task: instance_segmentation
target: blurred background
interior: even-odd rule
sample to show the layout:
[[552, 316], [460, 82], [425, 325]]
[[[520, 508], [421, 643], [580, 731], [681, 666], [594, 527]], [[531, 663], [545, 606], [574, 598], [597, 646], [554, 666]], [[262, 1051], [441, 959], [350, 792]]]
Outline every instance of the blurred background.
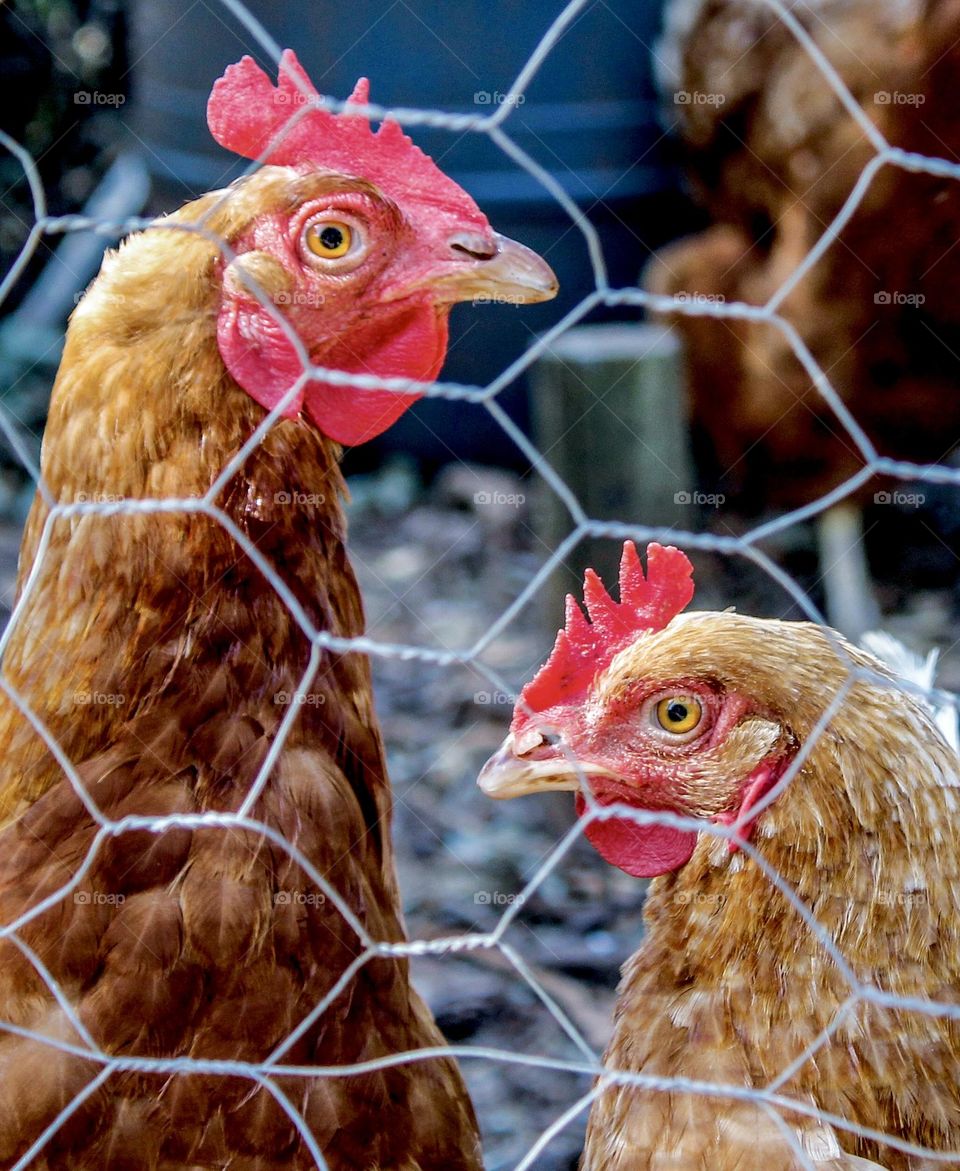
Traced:
[[[166, 210], [238, 176], [244, 163], [216, 146], [206, 129], [205, 108], [212, 81], [244, 52], [274, 70], [257, 39], [222, 6], [178, 0], [74, 3], [36, 1], [2, 4], [5, 128], [36, 156], [53, 214], [82, 210], [97, 190], [134, 214]], [[675, 200], [679, 182], [658, 115], [648, 47], [658, 33], [659, 6], [618, 1], [589, 6], [541, 69], [509, 129], [516, 144], [546, 168], [591, 217], [603, 240], [612, 284], [632, 284], [652, 248], [685, 227], [692, 212]], [[376, 102], [482, 114], [497, 106], [558, 10], [550, 0], [521, 4], [371, 2], [353, 4], [253, 3], [246, 6], [280, 44], [294, 46], [320, 92], [346, 97], [361, 74], [371, 74]], [[584, 238], [552, 196], [484, 135], [419, 128], [417, 142], [474, 195], [499, 230], [548, 255], [562, 282], [561, 301], [531, 318], [503, 305], [456, 315], [446, 378], [484, 385], [524, 350], [532, 335], [580, 302], [594, 286]], [[490, 417], [477, 417], [467, 429], [456, 405], [434, 400], [423, 404], [380, 443], [355, 454], [354, 465], [379, 463], [389, 451], [411, 451], [429, 476], [455, 456], [523, 469], [525, 460]], [[24, 242], [33, 215], [17, 162], [5, 157], [3, 174], [18, 196], [3, 213], [2, 256], [8, 265]], [[530, 417], [522, 381], [506, 390], [502, 404], [525, 427]], [[9, 314], [51, 255], [44, 247], [4, 308]], [[104, 193], [104, 176], [127, 154], [143, 168], [142, 181], [128, 170]], [[39, 335], [22, 356], [55, 367], [57, 352], [41, 354]]]
[[[609, 287], [660, 294], [659, 316], [609, 296], [551, 344], [496, 399], [530, 443], [520, 446], [485, 407], [438, 399], [422, 401], [380, 440], [344, 457], [352, 494], [350, 545], [375, 639], [445, 649], [470, 648], [510, 607], [576, 524], [542, 476], [543, 460], [560, 473], [589, 516], [715, 538], [716, 551], [695, 550], [699, 606], [798, 618], [804, 597], [853, 637], [878, 622], [919, 651], [941, 647], [941, 684], [959, 688], [956, 485], [864, 459], [870, 443], [881, 457], [951, 470], [960, 435], [960, 188], [954, 175], [883, 167], [863, 191], [855, 186], [882, 144], [960, 162], [960, 121], [952, 95], [960, 38], [960, 9], [946, 0], [832, 0], [788, 5], [853, 96], [861, 115], [846, 108], [809, 55], [766, 5], [738, 0], [586, 0], [505, 122], [511, 141], [571, 197], [578, 217], [485, 135], [414, 127], [413, 138], [477, 199], [496, 229], [537, 249], [560, 276], [561, 297], [543, 307], [465, 306], [455, 310], [446, 379], [488, 385], [598, 287], [581, 219], [597, 231]], [[159, 214], [240, 174], [239, 162], [211, 142], [203, 113], [212, 81], [244, 52], [275, 68], [243, 17], [252, 14], [281, 46], [294, 47], [319, 91], [343, 98], [367, 74], [377, 104], [485, 114], [499, 104], [562, 6], [557, 0], [371, 0], [228, 4], [207, 0], [0, 0], [0, 127], [33, 157], [51, 216], [88, 216], [74, 231], [44, 234], [30, 259], [18, 262], [37, 215], [20, 160], [0, 151], [0, 272], [12, 276], [0, 309], [0, 404], [35, 461], [67, 318], [126, 217]], [[564, 802], [491, 806], [472, 783], [504, 732], [514, 700], [470, 667], [418, 667], [415, 688], [406, 662], [376, 657], [373, 665], [397, 798], [396, 833], [410, 934], [420, 939], [492, 927], [573, 820]], [[550, 995], [598, 1050], [608, 1034], [619, 967], [640, 939], [643, 888], [578, 844], [528, 902], [508, 935]], [[544, 1055], [578, 1056], [556, 1021], [499, 951], [417, 962], [417, 977], [450, 1040]], [[574, 1075], [473, 1060], [464, 1066], [483, 1126], [489, 1167], [514, 1167], [538, 1136], [587, 1086]], [[483, 660], [518, 687], [546, 654], [561, 618], [562, 597], [589, 563], [607, 572], [618, 558], [619, 540], [581, 539], [483, 652]], [[19, 534], [35, 485], [13, 449], [0, 444], [0, 603], [10, 610]], [[583, 1136], [577, 1119], [538, 1156], [538, 1168], [574, 1168]], [[793, 593], [741, 553], [762, 524], [758, 548], [797, 584]], [[761, 307], [773, 296], [781, 325], [716, 314], [735, 302]], [[836, 395], [831, 403], [815, 384], [819, 367]]]

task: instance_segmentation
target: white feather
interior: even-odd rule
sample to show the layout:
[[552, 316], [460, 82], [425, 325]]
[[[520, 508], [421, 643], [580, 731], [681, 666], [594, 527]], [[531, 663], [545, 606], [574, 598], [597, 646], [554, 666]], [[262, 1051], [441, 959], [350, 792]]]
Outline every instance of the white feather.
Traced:
[[923, 689], [927, 694], [922, 698], [943, 737], [956, 753], [960, 754], [960, 732], [957, 703], [955, 699], [947, 701], [933, 695], [939, 650], [935, 648], [929, 652], [925, 658], [911, 650], [885, 631], [871, 631], [863, 635], [861, 642], [863, 648], [874, 655], [905, 680]]

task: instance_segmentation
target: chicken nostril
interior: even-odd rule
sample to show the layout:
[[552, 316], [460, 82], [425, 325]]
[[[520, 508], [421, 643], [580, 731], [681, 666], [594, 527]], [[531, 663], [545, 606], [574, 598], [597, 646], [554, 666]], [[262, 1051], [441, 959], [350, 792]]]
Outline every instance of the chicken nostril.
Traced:
[[560, 735], [549, 731], [543, 731], [534, 727], [530, 727], [521, 731], [511, 738], [511, 746], [513, 754], [520, 760], [538, 760], [548, 758], [553, 754], [549, 751], [561, 743], [562, 739]]
[[449, 244], [452, 251], [463, 254], [472, 259], [481, 260], [489, 260], [497, 255], [498, 249], [495, 241], [483, 235], [463, 232], [455, 234], [449, 238]]

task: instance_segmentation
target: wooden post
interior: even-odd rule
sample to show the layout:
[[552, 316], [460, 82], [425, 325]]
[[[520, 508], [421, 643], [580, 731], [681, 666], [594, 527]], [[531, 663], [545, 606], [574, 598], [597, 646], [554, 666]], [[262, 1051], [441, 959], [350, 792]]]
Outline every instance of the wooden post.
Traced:
[[[698, 510], [692, 503], [695, 490], [678, 337], [668, 325], [645, 323], [577, 326], [560, 337], [535, 366], [532, 381], [533, 436], [538, 448], [575, 495], [589, 518], [683, 528], [697, 527]], [[544, 620], [553, 631], [562, 621], [562, 596], [571, 591], [579, 596], [584, 568], [592, 565], [607, 583], [615, 583], [622, 541], [585, 538], [551, 578], [551, 588], [544, 600]], [[537, 535], [553, 550], [575, 527], [565, 506], [543, 480], [532, 515]]]

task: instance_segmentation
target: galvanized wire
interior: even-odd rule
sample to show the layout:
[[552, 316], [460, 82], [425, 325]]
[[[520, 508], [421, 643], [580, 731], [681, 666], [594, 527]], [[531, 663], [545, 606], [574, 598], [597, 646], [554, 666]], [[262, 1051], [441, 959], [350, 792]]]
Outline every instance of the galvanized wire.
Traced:
[[[887, 142], [793, 10], [780, 0], [756, 0], [772, 9], [808, 55], [875, 151], [841, 207], [809, 252], [761, 307], [739, 302], [712, 303], [653, 295], [637, 287], [611, 288], [598, 231], [558, 182], [510, 137], [510, 116], [555, 46], [593, 0], [574, 0], [562, 7], [497, 109], [483, 116], [429, 109], [350, 107], [348, 114], [393, 118], [403, 124], [485, 135], [554, 198], [586, 241], [595, 288], [486, 386], [352, 375], [313, 366], [301, 340], [267, 294], [246, 277], [254, 294], [300, 355], [301, 374], [202, 498], [134, 499], [59, 503], [45, 483], [14, 418], [0, 404], [0, 430], [50, 507], [31, 572], [0, 642], [2, 657], [34, 590], [40, 587], [53, 527], [63, 517], [144, 513], [202, 514], [222, 526], [275, 591], [313, 649], [295, 697], [306, 698], [324, 650], [449, 667], [468, 663], [504, 693], [512, 687], [480, 657], [530, 602], [585, 537], [664, 539], [681, 546], [749, 560], [776, 581], [814, 622], [823, 619], [800, 585], [759, 548], [760, 542], [821, 512], [856, 492], [874, 475], [939, 484], [960, 485], [960, 469], [890, 460], [877, 451], [792, 323], [779, 313], [786, 298], [834, 243], [862, 203], [878, 173], [887, 166], [960, 180], [960, 164], [899, 150]], [[44, 741], [98, 828], [87, 854], [71, 879], [0, 930], [26, 956], [75, 1030], [79, 1042], [63, 1042], [4, 1020], [0, 1003], [0, 1030], [94, 1062], [101, 1069], [14, 1165], [26, 1169], [76, 1110], [117, 1072], [134, 1071], [186, 1076], [208, 1074], [242, 1078], [269, 1091], [296, 1127], [319, 1169], [328, 1168], [317, 1141], [278, 1081], [359, 1074], [443, 1056], [575, 1073], [584, 1086], [517, 1164], [517, 1171], [530, 1167], [557, 1133], [583, 1113], [607, 1086], [629, 1083], [653, 1092], [677, 1091], [757, 1104], [776, 1121], [799, 1166], [814, 1167], [784, 1115], [815, 1117], [824, 1125], [936, 1163], [960, 1160], [960, 1151], [934, 1152], [824, 1112], [779, 1092], [794, 1072], [824, 1046], [861, 1001], [960, 1020], [960, 1006], [894, 996], [862, 981], [807, 905], [748, 841], [741, 846], [814, 935], [850, 986], [850, 996], [814, 1043], [764, 1088], [641, 1075], [608, 1067], [505, 936], [526, 902], [559, 866], [590, 821], [626, 816], [642, 827], [657, 824], [733, 839], [739, 827], [711, 825], [686, 817], [597, 804], [588, 793], [588, 812], [547, 855], [492, 930], [398, 943], [374, 939], [330, 880], [276, 830], [251, 816], [297, 716], [298, 704], [292, 702], [250, 790], [238, 812], [111, 819], [99, 809], [54, 735], [9, 680], [0, 674], [0, 686]], [[573, 527], [497, 619], [470, 645], [446, 650], [385, 642], [371, 637], [339, 638], [316, 628], [282, 577], [217, 504], [217, 497], [309, 377], [365, 391], [378, 388], [482, 405], [528, 459], [545, 486], [564, 503]], [[863, 469], [824, 496], [733, 537], [644, 525], [627, 516], [613, 522], [590, 517], [554, 467], [503, 410], [498, 395], [592, 310], [605, 305], [766, 323], [781, 333], [839, 425], [863, 458]], [[363, 950], [290, 1035], [259, 1063], [109, 1054], [100, 1049], [44, 963], [18, 935], [22, 928], [78, 889], [107, 840], [134, 831], [162, 834], [176, 827], [214, 827], [258, 833], [294, 860], [355, 932]], [[284, 1060], [298, 1038], [315, 1024], [362, 967], [374, 958], [455, 955], [497, 948], [574, 1045], [579, 1056], [569, 1059], [476, 1046], [447, 1045], [341, 1066], [299, 1065]], [[0, 145], [19, 161], [32, 196], [34, 221], [24, 246], [0, 284], [0, 307], [45, 237], [88, 229], [112, 235], [146, 228], [201, 232], [230, 260], [232, 251], [203, 224], [169, 224], [136, 217], [113, 223], [78, 215], [50, 216], [34, 158], [2, 131]], [[791, 780], [857, 678], [878, 678], [851, 663], [849, 675], [788, 772], [752, 813], [774, 801]], [[241, 0], [220, 0], [225, 11], [252, 35], [270, 59], [279, 62], [279, 45]], [[324, 97], [326, 109], [344, 110], [344, 102]]]

